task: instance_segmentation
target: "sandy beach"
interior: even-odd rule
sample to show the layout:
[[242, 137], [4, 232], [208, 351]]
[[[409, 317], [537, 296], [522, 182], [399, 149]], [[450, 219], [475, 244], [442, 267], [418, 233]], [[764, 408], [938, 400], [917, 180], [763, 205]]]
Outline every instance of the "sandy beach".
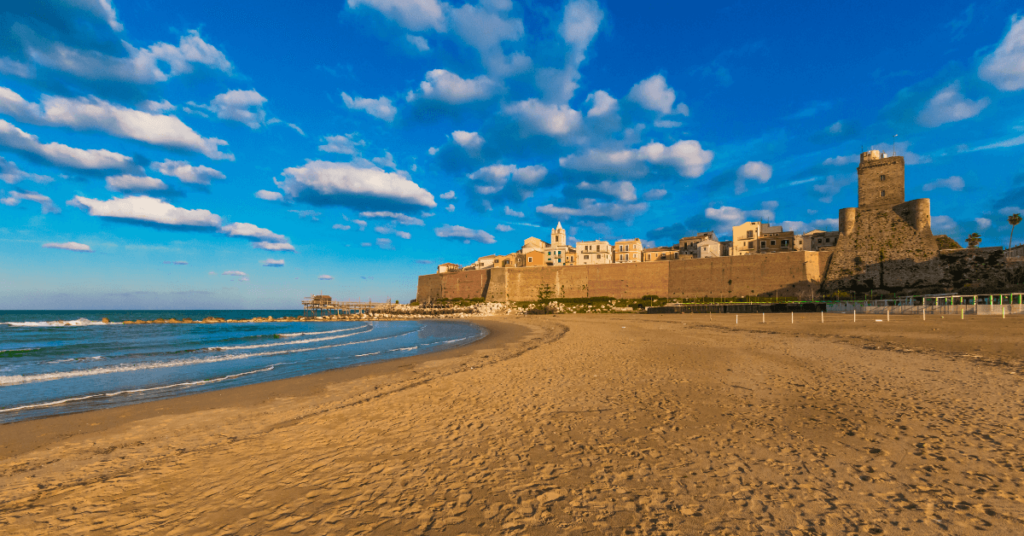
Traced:
[[801, 314], [790, 316], [731, 315], [624, 315], [540, 315], [474, 321], [492, 332], [485, 340], [451, 351], [167, 400], [0, 426], [0, 532], [7, 534], [268, 534], [922, 534], [1024, 534], [1024, 461], [1021, 396], [1024, 391], [1024, 318], [938, 318], [865, 316]]

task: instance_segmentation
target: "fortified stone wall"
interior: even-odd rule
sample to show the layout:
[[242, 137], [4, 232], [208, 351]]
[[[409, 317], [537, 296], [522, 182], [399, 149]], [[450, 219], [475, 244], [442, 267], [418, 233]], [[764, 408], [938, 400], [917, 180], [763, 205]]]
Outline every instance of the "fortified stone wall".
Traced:
[[420, 277], [417, 298], [421, 303], [431, 299], [484, 298], [489, 301], [536, 301], [542, 288], [550, 289], [552, 298], [580, 298], [605, 296], [621, 299], [634, 299], [649, 295], [672, 298], [763, 296], [811, 297], [817, 295], [831, 252], [793, 252], [778, 254], [603, 265], [533, 268], [501, 268], [446, 274], [433, 274]]

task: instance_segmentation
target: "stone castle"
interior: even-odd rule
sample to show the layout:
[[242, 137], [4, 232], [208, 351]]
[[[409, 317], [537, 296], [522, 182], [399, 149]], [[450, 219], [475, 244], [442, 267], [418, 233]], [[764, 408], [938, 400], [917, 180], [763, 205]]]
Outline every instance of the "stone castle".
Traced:
[[858, 206], [839, 210], [839, 232], [813, 231], [801, 235], [759, 222], [748, 222], [733, 228], [733, 241], [718, 242], [713, 232], [681, 239], [676, 247], [643, 248], [639, 238], [610, 243], [602, 241], [578, 242], [576, 247], [567, 245], [561, 224], [552, 230], [551, 244], [530, 237], [519, 252], [507, 256], [490, 255], [463, 269], [454, 263], [439, 266], [438, 273], [419, 277], [417, 299], [420, 303], [438, 299], [483, 298], [489, 301], [533, 301], [542, 293], [553, 298], [613, 297], [627, 299], [653, 295], [679, 299], [714, 297], [724, 299], [751, 296], [773, 296], [807, 299], [840, 292], [878, 295], [999, 291], [1024, 284], [1024, 258], [1011, 256], [1000, 247], [990, 248], [941, 250], [931, 229], [930, 199], [905, 200], [905, 159], [873, 150], [862, 153], [858, 170]]

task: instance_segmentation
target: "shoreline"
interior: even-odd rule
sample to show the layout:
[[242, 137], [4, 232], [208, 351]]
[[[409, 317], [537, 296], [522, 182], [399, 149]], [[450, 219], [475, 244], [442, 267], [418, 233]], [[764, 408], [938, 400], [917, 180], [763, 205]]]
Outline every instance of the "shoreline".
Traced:
[[[455, 320], [474, 324], [486, 330], [483, 338], [465, 345], [449, 349], [365, 364], [339, 368], [298, 376], [198, 393], [187, 393], [163, 399], [61, 415], [47, 416], [0, 425], [0, 460], [23, 454], [59, 442], [90, 434], [98, 434], [148, 418], [187, 414], [207, 410], [259, 405], [284, 397], [310, 397], [322, 393], [329, 387], [371, 377], [384, 377], [428, 363], [456, 358], [478, 351], [496, 348], [518, 341], [527, 335], [525, 327], [509, 322], [476, 318]], [[447, 319], [419, 319], [446, 322], [454, 321]]]

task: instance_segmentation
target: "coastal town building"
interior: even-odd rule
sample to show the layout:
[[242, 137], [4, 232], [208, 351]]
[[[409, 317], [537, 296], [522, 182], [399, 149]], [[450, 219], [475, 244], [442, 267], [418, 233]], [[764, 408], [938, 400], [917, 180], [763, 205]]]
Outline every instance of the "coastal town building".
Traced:
[[780, 232], [763, 233], [757, 241], [757, 254], [765, 254], [796, 251], [794, 244], [794, 231], [778, 231]]
[[834, 248], [839, 236], [839, 231], [829, 231], [813, 230], [803, 234], [799, 237], [800, 243], [800, 249], [806, 251], [821, 251], [827, 248]]
[[681, 258], [690, 258], [693, 256], [682, 254], [677, 247], [657, 247], [653, 248], [648, 248], [643, 250], [643, 261], [647, 262], [673, 260], [677, 260]]
[[559, 221], [556, 227], [551, 232], [551, 243], [543, 250], [544, 256], [544, 265], [549, 266], [571, 266], [576, 264], [576, 249], [567, 245], [566, 238], [566, 232]]
[[577, 242], [576, 249], [577, 265], [589, 265], [608, 264], [612, 263], [612, 246], [609, 242], [602, 240], [592, 240], [594, 241]]
[[683, 238], [678, 241], [678, 247], [680, 256], [688, 256], [692, 258], [705, 258], [722, 256], [722, 251], [721, 244], [718, 240], [714, 232], [710, 231], [693, 236]]
[[440, 274], [460, 271], [462, 269], [460, 265], [453, 263], [443, 263], [439, 265], [436, 272]]
[[765, 234], [779, 233], [783, 232], [782, 226], [771, 226], [767, 223], [758, 221], [759, 222], [747, 222], [733, 227], [733, 242], [730, 254], [733, 256], [749, 255], [758, 253], [759, 241], [760, 237]]
[[643, 262], [642, 255], [643, 248], [642, 241], [637, 237], [632, 239], [620, 240], [615, 242], [613, 253], [613, 262], [618, 263]]

